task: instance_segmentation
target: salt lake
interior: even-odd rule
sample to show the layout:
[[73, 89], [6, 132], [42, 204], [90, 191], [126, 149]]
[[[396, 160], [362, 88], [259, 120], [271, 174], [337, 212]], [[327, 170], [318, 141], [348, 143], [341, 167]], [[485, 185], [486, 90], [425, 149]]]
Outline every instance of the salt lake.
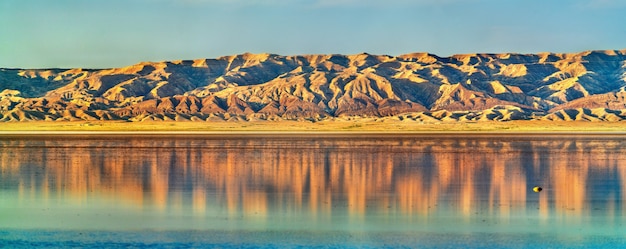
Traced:
[[[626, 135], [568, 134], [314, 134], [115, 135], [0, 135], [0, 247], [23, 248], [41, 247], [52, 248], [80, 247], [123, 248], [238, 248], [242, 247], [281, 248], [321, 247], [340, 248], [442, 248], [468, 248], [501, 247], [510, 248], [615, 247], [626, 246]], [[537, 186], [543, 188], [539, 193], [532, 190]]]

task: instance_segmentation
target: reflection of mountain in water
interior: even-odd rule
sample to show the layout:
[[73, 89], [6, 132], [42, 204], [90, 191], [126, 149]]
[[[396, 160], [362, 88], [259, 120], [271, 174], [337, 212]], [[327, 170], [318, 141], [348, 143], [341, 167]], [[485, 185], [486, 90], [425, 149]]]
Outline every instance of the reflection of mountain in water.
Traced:
[[[381, 137], [355, 138], [326, 138], [306, 137], [296, 140], [283, 137], [260, 137], [221, 139], [215, 137], [149, 138], [27, 139], [0, 139], [0, 188], [16, 190], [24, 197], [38, 193], [51, 196], [71, 196], [79, 200], [91, 195], [113, 196], [126, 202], [138, 205], [150, 204], [165, 209], [173, 205], [190, 205], [194, 212], [202, 213], [211, 206], [219, 206], [233, 213], [262, 215], [270, 209], [291, 212], [299, 210], [330, 215], [337, 206], [345, 207], [351, 215], [364, 215], [369, 212], [426, 215], [442, 209], [452, 209], [468, 217], [478, 211], [507, 216], [512, 212], [538, 208], [546, 216], [550, 208], [560, 215], [584, 214], [590, 212], [590, 205], [618, 213], [626, 211], [620, 200], [625, 199], [626, 159], [623, 149], [626, 142], [620, 139], [577, 137], [567, 139], [515, 137], [432, 138], [424, 137], [403, 138]], [[544, 186], [544, 192], [537, 194], [530, 190], [534, 184]]]

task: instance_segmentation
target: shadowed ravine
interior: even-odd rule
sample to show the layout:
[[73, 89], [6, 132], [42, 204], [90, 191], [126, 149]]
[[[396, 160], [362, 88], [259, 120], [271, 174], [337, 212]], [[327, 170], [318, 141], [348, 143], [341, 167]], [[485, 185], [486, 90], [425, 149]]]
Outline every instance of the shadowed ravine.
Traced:
[[416, 53], [397, 56], [363, 54], [351, 55], [314, 55], [284, 56], [272, 54], [243, 54], [210, 59], [187, 60], [164, 62], [145, 62], [122, 68], [90, 70], [80, 69], [0, 69], [0, 121], [48, 120], [126, 120], [130, 121], [163, 120], [220, 121], [297, 120], [317, 121], [327, 119], [349, 117], [393, 117], [424, 122], [455, 121], [562, 120], [617, 121], [626, 119], [626, 93], [625, 49], [564, 54], [551, 53], [529, 54], [469, 54], [441, 57], [426, 53]]

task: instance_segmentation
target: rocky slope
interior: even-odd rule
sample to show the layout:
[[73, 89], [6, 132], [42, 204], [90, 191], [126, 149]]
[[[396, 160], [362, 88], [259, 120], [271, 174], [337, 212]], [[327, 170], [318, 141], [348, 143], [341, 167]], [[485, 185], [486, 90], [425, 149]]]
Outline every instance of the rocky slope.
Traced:
[[399, 119], [418, 120], [425, 122], [498, 120], [502, 121], [526, 119], [614, 121], [626, 120], [626, 50], [612, 51], [591, 51], [568, 54], [545, 53], [535, 54], [472, 54], [441, 57], [426, 53], [418, 53], [395, 56], [362, 54], [352, 55], [321, 55], [283, 56], [271, 54], [245, 54], [209, 59], [148, 63], [143, 63], [123, 68], [95, 70], [87, 69], [0, 69], [0, 121], [44, 120], [208, 120], [318, 120], [330, 118], [355, 116], [380, 117], [394, 116]]

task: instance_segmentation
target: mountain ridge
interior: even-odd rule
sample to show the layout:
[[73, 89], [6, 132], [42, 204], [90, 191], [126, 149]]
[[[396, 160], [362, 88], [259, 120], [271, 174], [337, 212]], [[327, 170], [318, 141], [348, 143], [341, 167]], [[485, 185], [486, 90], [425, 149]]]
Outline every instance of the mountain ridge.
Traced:
[[394, 56], [363, 53], [351, 55], [329, 54], [283, 56], [269, 53], [257, 54], [246, 53], [210, 59], [180, 60], [156, 62], [142, 62], [122, 68], [94, 69], [0, 69], [0, 121], [53, 120], [203, 120], [207, 121], [228, 120], [236, 121], [253, 120], [305, 120], [314, 121], [342, 117], [422, 117], [414, 119], [437, 121], [523, 120], [528, 119], [558, 120], [617, 121], [626, 119], [626, 49], [620, 50], [597, 50], [574, 53], [548, 53], [526, 54], [510, 53], [492, 54], [486, 53], [462, 54], [443, 57], [423, 52]]

